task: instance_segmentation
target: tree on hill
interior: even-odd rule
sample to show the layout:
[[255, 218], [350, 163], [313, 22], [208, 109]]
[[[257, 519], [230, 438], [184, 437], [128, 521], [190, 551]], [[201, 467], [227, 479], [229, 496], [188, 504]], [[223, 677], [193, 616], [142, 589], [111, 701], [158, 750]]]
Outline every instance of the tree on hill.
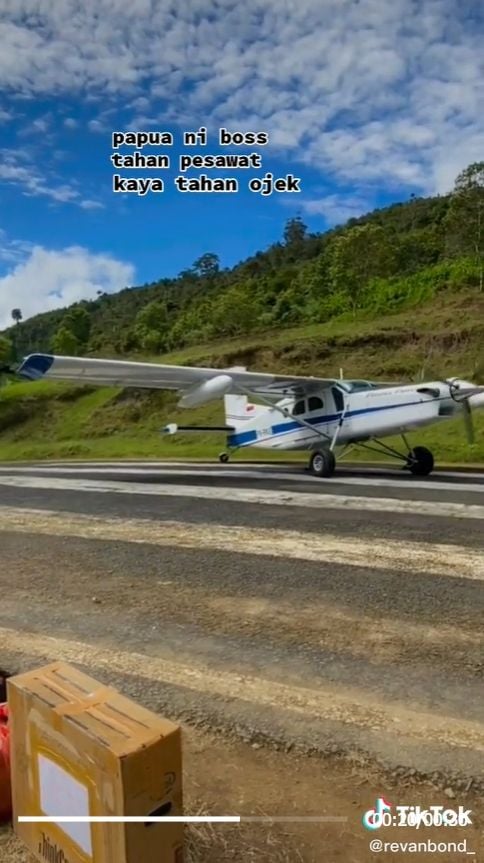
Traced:
[[198, 276], [205, 278], [212, 278], [217, 275], [220, 269], [220, 263], [218, 255], [211, 253], [206, 253], [196, 260], [193, 265], [193, 269]]
[[188, 268], [183, 270], [179, 273], [178, 278], [181, 281], [192, 281], [197, 278], [197, 274], [193, 268]]
[[22, 312], [20, 308], [14, 308], [11, 312], [11, 316], [16, 325], [15, 332], [12, 337], [12, 356], [14, 360], [18, 360], [19, 346], [19, 326], [21, 321], [23, 317]]
[[484, 287], [484, 162], [477, 162], [471, 164], [458, 175], [451, 198], [448, 213], [445, 221], [448, 234], [449, 243], [454, 252], [470, 254], [474, 259], [478, 267], [480, 292]]
[[300, 216], [287, 220], [285, 226], [283, 236], [285, 247], [300, 248], [305, 240], [307, 233], [307, 227], [303, 222]]
[[284, 259], [286, 263], [290, 263], [301, 260], [305, 257], [307, 229], [300, 216], [288, 220], [285, 225], [283, 235], [283, 241]]
[[347, 293], [354, 311], [359, 305], [370, 279], [377, 277], [388, 277], [395, 272], [397, 262], [395, 245], [391, 241], [384, 229], [380, 226], [371, 224], [364, 224], [353, 228], [335, 237], [332, 243], [332, 251], [330, 269], [330, 276], [332, 292], [337, 293]]
[[169, 328], [168, 315], [166, 303], [158, 301], [152, 301], [143, 307], [138, 313], [135, 321], [134, 334], [137, 344], [143, 349], [150, 352], [156, 352], [164, 348]]
[[89, 314], [86, 309], [80, 306], [77, 306], [68, 311], [62, 321], [62, 326], [71, 332], [76, 338], [80, 345], [87, 345], [90, 333], [91, 323], [91, 319]]
[[232, 336], [247, 332], [256, 327], [261, 310], [256, 297], [251, 291], [249, 286], [243, 285], [235, 285], [225, 292], [213, 302], [210, 316], [213, 329], [215, 335]]
[[3, 366], [7, 366], [11, 358], [12, 354], [12, 350], [13, 346], [11, 341], [7, 337], [0, 336], [0, 368]]
[[177, 315], [168, 335], [167, 344], [170, 348], [175, 349], [185, 345], [201, 343], [206, 341], [213, 337], [214, 333], [212, 304], [204, 297], [201, 301], [191, 303], [186, 306], [185, 310]]
[[52, 340], [52, 349], [54, 353], [63, 356], [75, 356], [79, 355], [81, 346], [74, 333], [62, 324], [55, 334]]

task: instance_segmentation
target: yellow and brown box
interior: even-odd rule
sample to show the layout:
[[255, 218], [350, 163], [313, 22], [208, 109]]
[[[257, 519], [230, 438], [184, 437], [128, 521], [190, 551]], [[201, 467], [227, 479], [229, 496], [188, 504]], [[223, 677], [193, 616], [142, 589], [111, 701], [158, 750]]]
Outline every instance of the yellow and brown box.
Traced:
[[182, 815], [182, 760], [180, 727], [145, 709], [65, 663], [58, 662], [8, 679], [8, 699], [10, 712], [14, 830], [39, 860], [60, 863], [183, 863], [183, 825], [176, 823], [17, 823], [18, 816], [135, 816]]

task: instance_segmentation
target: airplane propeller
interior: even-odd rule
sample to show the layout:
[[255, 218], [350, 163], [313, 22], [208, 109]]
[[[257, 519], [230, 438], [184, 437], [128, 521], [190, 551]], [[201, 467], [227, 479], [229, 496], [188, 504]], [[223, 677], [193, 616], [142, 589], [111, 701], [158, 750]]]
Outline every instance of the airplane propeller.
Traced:
[[471, 396], [484, 393], [484, 386], [473, 386], [465, 385], [464, 388], [458, 378], [447, 379], [442, 381], [445, 385], [449, 387], [449, 394], [454, 400], [462, 406], [464, 424], [467, 440], [469, 444], [475, 443], [475, 432], [472, 411], [469, 401]]
[[466, 433], [467, 441], [470, 445], [474, 444], [475, 440], [475, 433], [472, 412], [468, 399], [466, 399], [462, 402], [464, 425]]

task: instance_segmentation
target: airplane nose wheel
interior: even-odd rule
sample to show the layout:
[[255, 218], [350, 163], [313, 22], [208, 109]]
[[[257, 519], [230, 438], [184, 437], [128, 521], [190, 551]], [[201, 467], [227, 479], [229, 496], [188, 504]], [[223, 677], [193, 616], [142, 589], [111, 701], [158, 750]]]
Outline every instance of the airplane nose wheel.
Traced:
[[432, 472], [434, 465], [434, 460], [432, 452], [425, 447], [417, 446], [408, 453], [408, 457], [407, 466], [411, 473], [416, 476], [427, 476]]
[[325, 450], [321, 451], [316, 451], [312, 453], [309, 464], [309, 468], [313, 475], [320, 477], [329, 477], [333, 475], [336, 464], [334, 455], [331, 450]]
[[229, 455], [227, 452], [224, 452], [220, 453], [218, 458], [221, 463], [228, 463], [229, 459]]

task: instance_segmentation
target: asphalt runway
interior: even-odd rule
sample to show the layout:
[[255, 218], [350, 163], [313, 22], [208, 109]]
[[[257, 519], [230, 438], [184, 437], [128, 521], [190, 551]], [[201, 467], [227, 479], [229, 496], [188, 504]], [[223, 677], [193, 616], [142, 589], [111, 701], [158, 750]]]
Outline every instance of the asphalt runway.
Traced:
[[0, 464], [0, 523], [1, 563], [0, 662], [19, 669], [59, 657], [76, 663], [150, 705], [190, 722], [272, 745], [368, 758], [384, 766], [484, 783], [484, 475], [476, 471], [442, 471], [425, 480], [382, 468], [341, 468], [332, 479], [315, 479], [297, 465], [224, 465], [155, 462]]

